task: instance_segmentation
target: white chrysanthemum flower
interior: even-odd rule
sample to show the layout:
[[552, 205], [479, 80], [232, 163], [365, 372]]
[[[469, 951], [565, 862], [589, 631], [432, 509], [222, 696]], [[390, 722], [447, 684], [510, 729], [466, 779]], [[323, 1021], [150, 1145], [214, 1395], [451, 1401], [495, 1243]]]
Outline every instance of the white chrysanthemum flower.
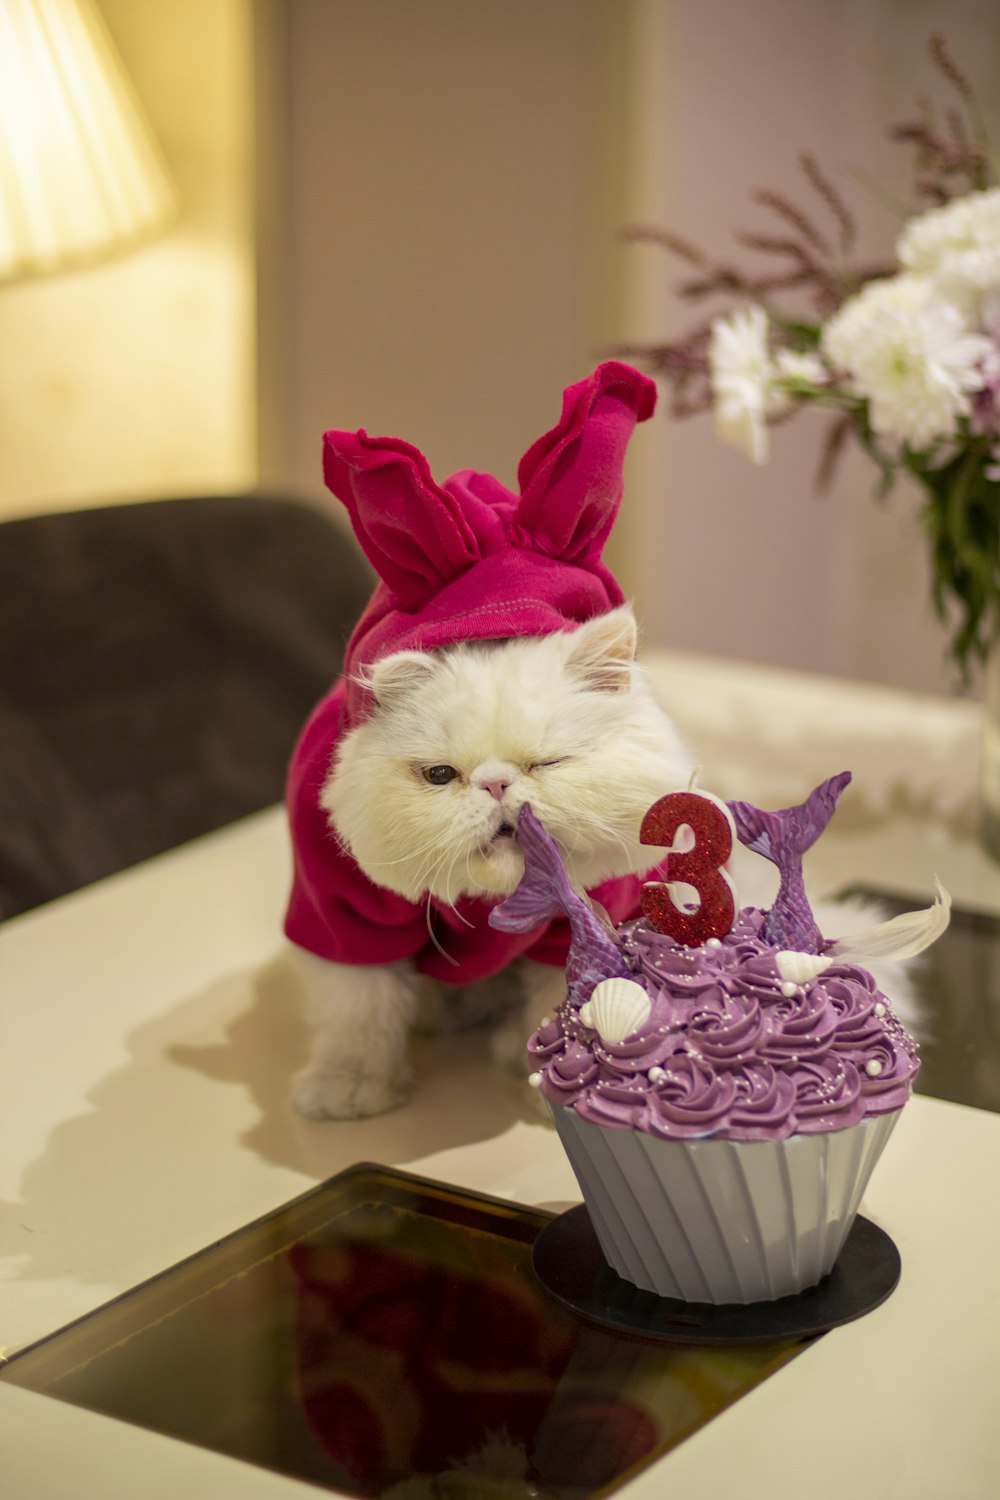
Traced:
[[722, 441], [738, 448], [757, 463], [765, 463], [769, 454], [766, 421], [773, 369], [768, 350], [768, 321], [765, 311], [757, 306], [748, 306], [732, 314], [713, 321], [708, 351], [709, 374], [712, 389], [716, 432]]
[[900, 263], [906, 270], [938, 279], [947, 293], [957, 300], [1000, 289], [1000, 187], [971, 194], [924, 213], [910, 222], [899, 239], [897, 253]]
[[775, 353], [771, 367], [770, 384], [766, 394], [766, 413], [772, 419], [784, 416], [791, 412], [803, 398], [803, 386], [810, 395], [812, 388], [828, 383], [829, 374], [819, 357], [813, 353], [782, 349]]
[[817, 386], [825, 384], [828, 378], [828, 371], [819, 356], [811, 352], [802, 352], [785, 349], [777, 351], [774, 361], [776, 374], [783, 379], [798, 381]]
[[868, 402], [871, 427], [879, 437], [920, 450], [955, 434], [957, 421], [971, 412], [969, 394], [983, 387], [982, 364], [991, 349], [990, 341], [971, 332], [959, 307], [938, 293], [932, 280], [914, 275], [903, 275], [870, 283], [832, 318], [823, 331], [822, 348], [834, 366], [847, 372], [852, 390]]

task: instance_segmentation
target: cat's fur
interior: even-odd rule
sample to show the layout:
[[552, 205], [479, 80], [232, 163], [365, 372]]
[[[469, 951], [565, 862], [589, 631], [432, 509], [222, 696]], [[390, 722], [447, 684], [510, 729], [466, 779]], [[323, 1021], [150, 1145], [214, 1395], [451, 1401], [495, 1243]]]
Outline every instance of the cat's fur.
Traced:
[[[693, 760], [668, 716], [656, 705], [636, 656], [636, 624], [630, 607], [622, 606], [571, 630], [542, 637], [459, 645], [435, 653], [399, 652], [375, 664], [367, 679], [377, 707], [342, 743], [320, 798], [332, 828], [370, 880], [418, 903], [429, 894], [451, 904], [464, 895], [499, 900], [514, 889], [524, 868], [511, 830], [527, 801], [560, 844], [571, 878], [583, 889], [652, 867], [654, 851], [637, 840], [645, 810], [664, 792], [688, 785]], [[311, 1059], [295, 1080], [294, 1103], [307, 1116], [346, 1118], [375, 1114], [402, 1102], [410, 1088], [407, 1039], [418, 1017], [418, 977], [410, 961], [383, 966], [333, 964], [296, 948], [297, 961], [306, 982], [313, 1039]], [[516, 966], [523, 993], [523, 1015], [506, 1034], [509, 1049], [519, 1053], [534, 1021], [562, 998], [563, 970], [521, 959]], [[426, 780], [425, 769], [448, 766], [458, 774], [439, 785]]]

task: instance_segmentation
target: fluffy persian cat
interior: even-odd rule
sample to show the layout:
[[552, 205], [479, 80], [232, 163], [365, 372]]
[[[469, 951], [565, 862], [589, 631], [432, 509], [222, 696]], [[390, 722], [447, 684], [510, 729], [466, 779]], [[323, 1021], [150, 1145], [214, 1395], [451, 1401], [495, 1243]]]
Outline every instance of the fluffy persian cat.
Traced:
[[[377, 706], [372, 714], [345, 737], [320, 797], [332, 829], [370, 880], [418, 904], [430, 895], [447, 904], [466, 896], [499, 901], [517, 887], [524, 865], [513, 832], [522, 804], [529, 804], [560, 844], [572, 880], [586, 890], [620, 875], [644, 873], [656, 862], [653, 849], [637, 840], [642, 817], [657, 797], [688, 784], [693, 761], [671, 721], [655, 702], [636, 656], [636, 623], [627, 604], [571, 630], [542, 637], [458, 645], [435, 652], [402, 651], [378, 661], [367, 680]], [[294, 1102], [306, 1116], [348, 1118], [375, 1114], [399, 1104], [409, 1093], [408, 1039], [417, 1019], [422, 980], [410, 960], [378, 967], [330, 963], [297, 948], [292, 950], [305, 980], [313, 1034], [311, 1059], [295, 1080]], [[506, 977], [519, 994], [508, 1025], [497, 1033], [497, 1051], [519, 1056], [537, 1019], [560, 1002], [565, 989], [564, 970], [520, 958]], [[463, 1012], [462, 995], [446, 997], [442, 1013]]]

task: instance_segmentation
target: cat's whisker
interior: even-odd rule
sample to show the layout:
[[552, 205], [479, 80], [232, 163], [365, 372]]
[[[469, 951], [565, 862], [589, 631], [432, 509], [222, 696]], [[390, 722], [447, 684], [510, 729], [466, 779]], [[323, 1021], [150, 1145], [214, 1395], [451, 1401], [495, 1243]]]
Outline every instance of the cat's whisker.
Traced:
[[424, 889], [434, 894], [438, 872], [442, 869], [449, 853], [448, 845], [443, 844], [438, 857], [430, 862], [426, 867], [422, 868], [420, 875], [420, 880]]
[[434, 930], [432, 915], [432, 898], [429, 893], [425, 905], [425, 918], [427, 930], [431, 943], [446, 960], [455, 967], [459, 967], [459, 961], [449, 954], [442, 944]]
[[436, 828], [431, 838], [415, 852], [429, 854], [428, 868], [440, 868], [444, 861], [453, 856], [456, 835], [454, 822], [449, 822]]
[[438, 899], [454, 909], [454, 882], [453, 878], [458, 852], [454, 848], [446, 847], [441, 859], [435, 869], [435, 873], [441, 872], [435, 892]]
[[426, 844], [415, 849], [406, 854], [394, 859], [387, 859], [371, 858], [367, 862], [370, 869], [380, 869], [410, 863], [424, 854], [435, 849], [439, 841], [436, 836]]
[[447, 905], [450, 910], [457, 920], [461, 922], [470, 929], [474, 929], [476, 924], [465, 916], [458, 908], [456, 904], [456, 898], [448, 900], [442, 903]]
[[469, 850], [466, 856], [466, 890], [482, 892], [490, 894], [495, 894], [487, 883], [477, 878], [473, 873], [471, 867], [471, 857], [473, 851]]
[[606, 818], [594, 817], [592, 824], [600, 836], [601, 843], [615, 842], [626, 856], [631, 855], [632, 847], [616, 827]]
[[[613, 864], [631, 869], [635, 867], [635, 849], [614, 824], [595, 807], [587, 810], [589, 815], [585, 816], [574, 812], [569, 829], [562, 836], [561, 843], [568, 866], [572, 866], [579, 861], [586, 863], [594, 850], [599, 849], [608, 868]], [[620, 852], [620, 858], [616, 861], [609, 858], [609, 852], [617, 848]]]
[[441, 900], [455, 909], [454, 903], [462, 894], [461, 889], [456, 889], [455, 872], [464, 850], [468, 880], [465, 888], [479, 886], [471, 874], [470, 861], [475, 849], [465, 841], [448, 843], [443, 841], [441, 857], [428, 868], [425, 879], [427, 887]]
[[[464, 860], [465, 874], [462, 890], [459, 894], [468, 894], [479, 892], [491, 893], [489, 886], [475, 875], [472, 868], [473, 855], [484, 858], [481, 846], [470, 846], [466, 847]], [[452, 867], [453, 871], [458, 862], [458, 853]]]

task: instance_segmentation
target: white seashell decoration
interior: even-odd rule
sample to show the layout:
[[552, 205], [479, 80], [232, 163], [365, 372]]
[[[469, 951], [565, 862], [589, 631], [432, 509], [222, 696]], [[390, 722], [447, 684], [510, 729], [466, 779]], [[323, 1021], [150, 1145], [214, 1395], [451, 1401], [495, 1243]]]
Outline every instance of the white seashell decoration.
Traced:
[[775, 965], [783, 980], [797, 984], [806, 984], [832, 965], [833, 960], [829, 957], [792, 950], [781, 950], [775, 956]]
[[638, 1030], [648, 1021], [652, 1008], [648, 995], [642, 986], [633, 980], [622, 977], [612, 977], [599, 982], [579, 1012], [582, 1021], [597, 1031], [605, 1042], [614, 1043], [621, 1042]]

